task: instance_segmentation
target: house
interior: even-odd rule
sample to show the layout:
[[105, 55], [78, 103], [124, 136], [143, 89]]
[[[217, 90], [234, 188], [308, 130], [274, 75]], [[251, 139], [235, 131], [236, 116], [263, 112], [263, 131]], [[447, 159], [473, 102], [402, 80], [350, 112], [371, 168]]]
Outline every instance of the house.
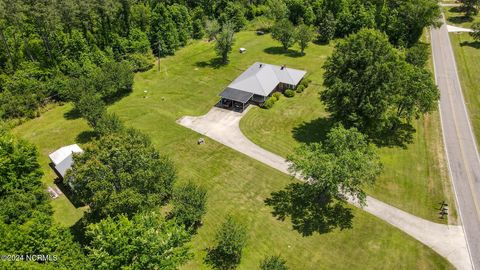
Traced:
[[83, 153], [83, 151], [77, 144], [73, 144], [73, 145], [64, 146], [50, 154], [49, 153], [49, 157], [52, 163], [52, 167], [55, 171], [59, 177], [64, 178], [65, 175], [68, 169], [70, 169], [73, 163], [73, 154], [76, 153]]
[[272, 93], [276, 91], [283, 91], [287, 89], [295, 89], [302, 79], [304, 78], [306, 71], [289, 68], [285, 66], [280, 66], [257, 62], [256, 62], [247, 69], [219, 94], [222, 98], [221, 102], [224, 107], [233, 107], [243, 110], [249, 102], [258, 103], [264, 103]]

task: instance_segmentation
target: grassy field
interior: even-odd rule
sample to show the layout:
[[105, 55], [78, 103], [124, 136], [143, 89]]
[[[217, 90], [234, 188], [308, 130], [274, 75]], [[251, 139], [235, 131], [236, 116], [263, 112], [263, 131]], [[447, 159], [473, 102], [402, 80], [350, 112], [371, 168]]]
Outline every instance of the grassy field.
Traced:
[[[160, 73], [156, 69], [136, 75], [133, 93], [112, 106], [108, 110], [119, 115], [127, 125], [137, 128], [148, 134], [161, 152], [170, 155], [177, 165], [180, 181], [192, 180], [205, 186], [209, 192], [206, 215], [202, 226], [191, 243], [196, 257], [182, 269], [208, 269], [201, 263], [206, 248], [211, 245], [215, 230], [229, 213], [246, 224], [249, 232], [249, 240], [239, 269], [256, 269], [261, 259], [266, 255], [281, 254], [293, 269], [452, 269], [451, 265], [436, 253], [397, 229], [362, 211], [355, 209], [354, 229], [309, 237], [303, 237], [292, 229], [288, 221], [282, 222], [275, 219], [263, 201], [270, 193], [281, 189], [294, 180], [288, 176], [213, 141], [207, 139], [206, 144], [199, 146], [195, 143], [200, 135], [175, 123], [183, 115], [200, 115], [206, 113], [218, 99], [217, 95], [227, 84], [254, 61], [263, 61], [276, 64], [285, 64], [313, 71], [312, 76], [321, 76], [315, 72], [331, 48], [324, 46], [313, 46], [306, 50], [310, 60], [307, 66], [307, 57], [300, 57], [294, 52], [279, 56], [277, 46], [268, 36], [257, 37], [251, 31], [238, 34], [231, 62], [228, 66], [219, 66], [215, 64], [212, 44], [197, 42], [178, 52], [176, 56], [162, 59]], [[69, 112], [72, 106], [66, 105], [51, 110], [41, 117], [28, 122], [15, 129], [15, 133], [35, 143], [40, 149], [44, 169], [49, 171], [45, 155], [58, 146], [75, 142], [83, 142], [88, 136], [88, 128], [82, 120], [74, 119]], [[56, 220], [66, 225], [72, 224], [72, 214], [81, 211], [66, 203], [61, 207], [56, 207]], [[235, 51], [240, 47], [247, 47], [248, 53], [241, 55]], [[54, 176], [46, 174], [46, 182]]]
[[[471, 121], [477, 141], [480, 141], [480, 67], [477, 62], [480, 61], [480, 42], [475, 42], [471, 36], [467, 33], [450, 33], [450, 37], [454, 51], [458, 70], [462, 87], [462, 89]], [[458, 16], [460, 15], [457, 14], [446, 13], [447, 18]], [[480, 16], [476, 16], [475, 21], [480, 21]]]

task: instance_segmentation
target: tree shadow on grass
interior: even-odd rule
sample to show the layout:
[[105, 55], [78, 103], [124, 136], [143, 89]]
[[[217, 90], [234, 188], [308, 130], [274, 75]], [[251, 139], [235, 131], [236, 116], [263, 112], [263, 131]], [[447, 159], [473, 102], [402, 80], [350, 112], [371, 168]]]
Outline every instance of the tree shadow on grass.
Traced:
[[447, 18], [447, 21], [453, 24], [460, 24], [474, 21], [472, 17], [468, 17], [461, 15], [463, 16], [454, 16]]
[[[379, 147], [399, 147], [406, 148], [409, 144], [413, 142], [413, 137], [416, 131], [412, 125], [407, 123], [397, 123], [394, 128], [386, 129], [383, 131], [377, 131], [366, 134], [371, 142], [375, 144]], [[305, 122], [293, 128], [292, 133], [294, 139], [301, 143], [317, 143], [325, 140], [328, 133], [338, 122], [333, 119], [328, 117], [314, 119], [308, 122]]]
[[295, 140], [302, 143], [311, 143], [320, 142], [326, 138], [326, 136], [335, 123], [333, 119], [329, 118], [318, 118], [308, 122], [304, 122], [297, 126], [293, 128], [292, 133]]
[[68, 111], [69, 112], [64, 113], [64, 118], [67, 120], [73, 120], [81, 118], [82, 116], [79, 110], [78, 111], [75, 107]]
[[468, 42], [470, 41], [464, 41], [460, 43], [461, 48], [462, 47], [466, 46], [471, 47], [476, 49], [480, 49], [480, 41]]
[[217, 57], [218, 58], [214, 58], [208, 61], [200, 61], [195, 63], [195, 66], [201, 68], [210, 67], [215, 69], [219, 69], [221, 67], [226, 65], [227, 64], [223, 63], [222, 59]]
[[464, 12], [464, 8], [461, 6], [453, 6], [455, 7], [451, 7], [449, 10], [449, 12], [454, 13], [462, 13]]
[[398, 123], [395, 128], [389, 129], [385, 129], [384, 131], [373, 133], [375, 134], [369, 134], [369, 139], [379, 147], [400, 147], [406, 149], [413, 141], [413, 137], [416, 132], [416, 130], [411, 124], [407, 123]]
[[283, 222], [289, 216], [292, 223], [292, 227], [303, 236], [310, 236], [316, 233], [323, 234], [328, 233], [336, 229], [344, 230], [352, 228], [352, 224], [353, 216], [352, 211], [347, 205], [345, 201], [336, 199], [326, 193], [321, 191], [306, 183], [293, 183], [288, 185], [285, 189], [271, 194], [271, 197], [265, 200], [265, 204], [273, 208], [272, 215]]
[[75, 242], [79, 243], [83, 248], [89, 244], [89, 240], [86, 235], [86, 231], [87, 227], [90, 222], [87, 217], [88, 213], [85, 214], [85, 215], [72, 226], [69, 228], [72, 235], [73, 235]]
[[306, 54], [302, 54], [301, 52], [290, 49], [286, 50], [282, 47], [268, 47], [270, 48], [265, 48], [264, 51], [266, 53], [276, 55], [284, 55], [290, 57], [296, 58], [304, 56]]
[[98, 135], [95, 131], [89, 130], [85, 131], [83, 131], [79, 134], [77, 136], [75, 140], [77, 142], [81, 144], [84, 144], [90, 142], [98, 136]]
[[[62, 192], [66, 197], [72, 204], [75, 208], [77, 208], [85, 206], [85, 205], [80, 199], [71, 189], [68, 185], [66, 185], [62, 179], [62, 178], [58, 177], [60, 178], [55, 179], [54, 182], [57, 186]], [[50, 166], [53, 166], [53, 164], [50, 164]]]

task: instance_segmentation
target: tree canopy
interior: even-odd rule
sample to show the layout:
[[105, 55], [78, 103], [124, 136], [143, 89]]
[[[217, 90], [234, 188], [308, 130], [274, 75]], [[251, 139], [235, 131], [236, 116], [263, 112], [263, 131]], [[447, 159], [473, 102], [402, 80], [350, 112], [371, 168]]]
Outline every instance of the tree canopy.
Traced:
[[386, 35], [375, 30], [364, 29], [350, 36], [337, 44], [333, 53], [324, 64], [324, 84], [326, 88], [321, 94], [321, 99], [326, 105], [327, 109], [335, 119], [341, 122], [347, 127], [355, 127], [369, 136], [373, 139], [380, 139], [384, 143], [392, 137], [402, 143], [409, 140], [408, 131], [406, 136], [400, 136], [401, 132], [413, 129], [410, 124], [411, 120], [436, 109], [436, 103], [439, 98], [439, 92], [429, 72], [424, 69], [407, 63], [404, 56], [390, 44]]
[[228, 22], [223, 25], [222, 26], [220, 32], [217, 34], [216, 39], [215, 50], [217, 54], [221, 59], [222, 63], [224, 64], [228, 63], [228, 56], [232, 49], [234, 41], [234, 36], [235, 30], [234, 32], [235, 27], [233, 23], [229, 22]]
[[65, 181], [72, 185], [75, 191], [83, 202], [90, 206], [90, 211], [94, 218], [102, 218], [119, 214], [125, 214], [130, 217], [139, 211], [161, 205], [171, 196], [176, 175], [175, 169], [172, 163], [167, 157], [160, 154], [152, 145], [148, 137], [135, 130], [129, 129], [119, 133], [108, 134], [87, 146], [84, 153], [74, 157], [75, 162], [71, 171], [65, 176]]
[[283, 190], [272, 193], [271, 197], [265, 200], [266, 204], [274, 208], [272, 214], [282, 221], [290, 217], [294, 229], [306, 236], [316, 233], [327, 233], [337, 228], [344, 229], [351, 228], [353, 215], [347, 205], [347, 199], [352, 199], [364, 206], [366, 200], [365, 187], [373, 184], [381, 171], [382, 166], [373, 146], [369, 144], [364, 135], [353, 128], [346, 129], [340, 125], [331, 129], [325, 141], [321, 143], [302, 144], [293, 154], [288, 156], [291, 172], [300, 175], [304, 178], [305, 183], [294, 183], [289, 185]]
[[4, 260], [0, 261], [0, 269], [34, 269], [43, 267], [50, 269], [84, 269], [89, 266], [78, 245], [74, 240], [68, 229], [60, 227], [52, 221], [52, 211], [41, 181], [42, 174], [38, 160], [38, 155], [34, 146], [27, 142], [14, 137], [0, 127], [0, 202], [1, 206], [0, 211], [0, 253], [5, 254], [49, 254], [51, 257], [47, 264], [40, 261], [12, 261]]
[[288, 268], [286, 265], [286, 261], [279, 256], [268, 256], [261, 262], [260, 267], [261, 270], [288, 270]]
[[245, 226], [234, 219], [230, 216], [228, 216], [217, 231], [216, 236], [216, 245], [208, 249], [207, 255], [205, 258], [206, 263], [216, 269], [224, 270], [235, 269], [240, 262], [244, 246], [245, 247], [247, 239], [247, 234]]
[[295, 150], [294, 154], [287, 157], [291, 164], [290, 171], [301, 174], [312, 186], [326, 193], [336, 196], [340, 194], [351, 197], [364, 204], [366, 196], [363, 188], [368, 185], [372, 185], [381, 171], [382, 166], [373, 146], [369, 144], [364, 135], [359, 132], [354, 128], [346, 129], [340, 125], [332, 129], [327, 135], [327, 139], [322, 143], [303, 144]]
[[278, 22], [273, 26], [272, 31], [272, 38], [278, 41], [282, 44], [283, 49], [286, 51], [295, 43], [295, 29], [292, 23], [288, 20], [285, 19]]
[[175, 189], [172, 200], [173, 208], [171, 214], [176, 220], [178, 222], [185, 225], [185, 227], [189, 229], [199, 224], [202, 217], [206, 211], [206, 205], [207, 191], [203, 188], [191, 182], [186, 183], [188, 184], [181, 185]]
[[169, 269], [174, 270], [191, 258], [187, 244], [191, 236], [180, 226], [174, 220], [166, 221], [158, 214], [154, 212], [149, 213], [140, 213], [129, 219], [126, 215], [121, 215], [114, 218], [108, 217], [97, 223], [91, 224], [87, 227], [86, 235], [89, 240], [89, 244], [87, 247], [88, 257], [91, 262], [93, 269], [130, 269], [134, 270], [153, 269]]

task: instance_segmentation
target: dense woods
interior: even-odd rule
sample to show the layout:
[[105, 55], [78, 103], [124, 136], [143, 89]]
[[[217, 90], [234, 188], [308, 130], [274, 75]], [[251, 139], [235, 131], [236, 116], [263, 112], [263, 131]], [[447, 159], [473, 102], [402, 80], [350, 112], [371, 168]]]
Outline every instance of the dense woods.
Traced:
[[[319, 40], [328, 41], [335, 37], [343, 37], [365, 27], [378, 29], [386, 33], [393, 45], [410, 47], [417, 42], [425, 26], [434, 24], [439, 11], [435, 0], [415, 0], [277, 0], [197, 1], [179, 0], [175, 1], [131, 0], [75, 1], [71, 0], [39, 1], [0, 0], [0, 117], [4, 119], [38, 116], [40, 107], [51, 101], [76, 101], [85, 93], [97, 92], [107, 102], [121, 93], [131, 90], [132, 82], [127, 73], [149, 69], [154, 63], [153, 55], [160, 56], [174, 54], [176, 50], [187, 44], [190, 39], [202, 39], [205, 33], [213, 40], [223, 24], [230, 22], [236, 32], [243, 29], [249, 20], [263, 16], [272, 22], [286, 19], [295, 25], [305, 24], [316, 29]], [[219, 52], [224, 63], [228, 60], [229, 42], [217, 46], [224, 49]], [[300, 43], [303, 49], [310, 38], [310, 33], [304, 31]], [[294, 40], [292, 36], [282, 43], [288, 48]], [[230, 40], [230, 35], [222, 34], [220, 41]]]

